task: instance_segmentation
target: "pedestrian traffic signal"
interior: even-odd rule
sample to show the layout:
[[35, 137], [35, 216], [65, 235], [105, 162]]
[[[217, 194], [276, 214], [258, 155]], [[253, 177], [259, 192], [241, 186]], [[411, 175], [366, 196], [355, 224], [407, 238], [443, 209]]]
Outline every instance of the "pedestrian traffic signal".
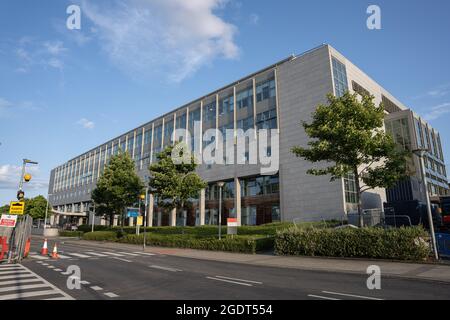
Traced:
[[25, 195], [24, 191], [20, 190], [17, 192], [17, 198], [19, 201], [23, 201], [25, 196]]

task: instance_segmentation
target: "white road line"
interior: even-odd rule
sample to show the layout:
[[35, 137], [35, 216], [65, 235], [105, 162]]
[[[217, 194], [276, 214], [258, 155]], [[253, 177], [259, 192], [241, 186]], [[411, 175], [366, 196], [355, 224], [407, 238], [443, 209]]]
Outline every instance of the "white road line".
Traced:
[[98, 286], [91, 286], [90, 288], [95, 291], [100, 291], [104, 289]]
[[216, 276], [216, 278], [218, 278], [230, 280], [240, 281], [250, 283], [259, 284], [263, 284], [262, 282], [247, 280], [235, 278], [233, 278], [222, 276]]
[[107, 257], [107, 255], [95, 252], [89, 251], [85, 253], [87, 253], [87, 254], [96, 256], [101, 257]]
[[113, 256], [119, 257], [123, 257], [125, 255], [121, 254], [120, 254], [112, 252], [102, 252], [102, 253]]
[[358, 298], [372, 300], [383, 300], [383, 299], [371, 297], [364, 296], [358, 295], [349, 294], [341, 293], [326, 291], [322, 291], [322, 293], [334, 295], [344, 296]]
[[28, 273], [28, 271], [23, 269], [16, 269], [18, 270], [13, 270], [2, 272], [0, 274], [1, 275], [18, 274]]
[[43, 266], [48, 266], [50, 264], [46, 263], [42, 263]]
[[30, 279], [19, 279], [4, 281], [0, 281], [0, 286], [7, 285], [17, 284], [26, 283], [37, 282], [41, 280], [34, 278]]
[[[25, 298], [41, 296], [58, 294], [59, 293], [54, 290], [47, 290], [43, 291], [37, 291], [29, 292], [17, 293], [6, 295], [0, 296], [0, 300], [9, 300]], [[62, 298], [60, 299], [68, 300], [72, 300], [74, 299], [69, 296], [67, 297]]]
[[[25, 285], [19, 285], [7, 287], [0, 288], [0, 293], [4, 292], [20, 290], [32, 289], [37, 288], [41, 288], [48, 287], [48, 285], [47, 284], [39, 283], [41, 284]], [[1, 300], [1, 295], [0, 298]]]
[[64, 271], [66, 272], [61, 272], [62, 275], [69, 275], [72, 273], [70, 272]]
[[119, 297], [119, 296], [111, 292], [106, 292], [108, 293], [104, 293], [105, 295], [111, 298], [114, 298]]
[[71, 257], [65, 255], [59, 254], [58, 253], [58, 257], [61, 259], [70, 259]]
[[32, 277], [35, 275], [28, 273], [26, 274], [20, 274], [4, 276], [0, 276], [0, 280], [14, 279], [18, 279]]
[[0, 274], [4, 271], [19, 270], [23, 270], [23, 269], [19, 267], [11, 266], [12, 267], [5, 268], [1, 268], [0, 270]]
[[157, 269], [173, 272], [181, 272], [182, 270], [174, 268], [159, 266], [155, 265], [151, 265], [150, 267], [156, 269]]
[[78, 253], [68, 253], [66, 251], [66, 254], [68, 254], [68, 255], [77, 257], [82, 258], [90, 258], [90, 256]]
[[156, 255], [152, 253], [140, 252], [134, 252], [134, 253], [142, 255], [152, 256]]
[[125, 252], [118, 252], [121, 254], [132, 256], [140, 256], [138, 254]]
[[89, 285], [91, 283], [87, 281], [80, 281], [80, 284], [87, 285]]
[[56, 268], [54, 269], [53, 270], [53, 271], [60, 272], [62, 271], [62, 269]]
[[230, 283], [246, 286], [252, 287], [253, 285], [247, 283], [243, 283], [229, 280], [222, 279], [211, 277], [206, 277], [207, 279], [219, 281]]
[[55, 269], [55, 266], [50, 265], [48, 266], [46, 267], [50, 269]]
[[129, 263], [133, 262], [132, 261], [125, 259], [117, 257], [112, 257], [112, 259], [114, 259]]
[[329, 300], [337, 301], [338, 300], [342, 300], [340, 299], [329, 297], [322, 296], [309, 294], [308, 297], [316, 298], [320, 299]]
[[34, 259], [41, 260], [48, 260], [49, 258], [45, 256], [37, 255], [30, 255], [29, 257]]
[[7, 264], [5, 265], [1, 265], [0, 267], [0, 271], [13, 268], [23, 268], [19, 265]]

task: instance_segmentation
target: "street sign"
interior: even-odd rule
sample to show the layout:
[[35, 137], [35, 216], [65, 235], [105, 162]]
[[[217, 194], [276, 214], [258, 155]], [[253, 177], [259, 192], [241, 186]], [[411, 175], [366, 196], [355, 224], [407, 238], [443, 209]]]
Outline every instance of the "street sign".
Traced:
[[0, 227], [3, 227], [14, 228], [16, 224], [17, 220], [17, 215], [10, 215], [2, 214], [0, 220]]
[[227, 234], [230, 235], [237, 235], [237, 232], [238, 222], [236, 218], [228, 218], [227, 221]]
[[23, 202], [10, 202], [10, 212], [8, 212], [12, 215], [23, 215], [24, 213], [25, 203]]
[[128, 217], [131, 218], [129, 217], [135, 218], [139, 216], [139, 209], [132, 208], [128, 208], [127, 211], [127, 217]]
[[138, 216], [137, 219], [137, 226], [143, 226], [143, 217], [142, 216]]

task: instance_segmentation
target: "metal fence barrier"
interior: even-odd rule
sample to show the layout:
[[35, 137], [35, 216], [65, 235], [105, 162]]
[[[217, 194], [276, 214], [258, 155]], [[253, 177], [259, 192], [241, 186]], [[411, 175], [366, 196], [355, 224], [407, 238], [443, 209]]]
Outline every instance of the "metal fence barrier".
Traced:
[[29, 215], [19, 217], [18, 221], [15, 228], [10, 228], [0, 227], [0, 262], [4, 262], [13, 263], [19, 262], [28, 255], [30, 249], [31, 235], [32, 224], [33, 220]]

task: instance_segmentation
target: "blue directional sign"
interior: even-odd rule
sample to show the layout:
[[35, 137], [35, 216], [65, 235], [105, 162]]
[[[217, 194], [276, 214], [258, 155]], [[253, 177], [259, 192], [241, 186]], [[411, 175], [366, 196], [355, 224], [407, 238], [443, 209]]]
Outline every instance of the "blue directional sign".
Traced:
[[139, 210], [137, 209], [127, 209], [127, 217], [131, 217], [135, 218], [139, 216]]

